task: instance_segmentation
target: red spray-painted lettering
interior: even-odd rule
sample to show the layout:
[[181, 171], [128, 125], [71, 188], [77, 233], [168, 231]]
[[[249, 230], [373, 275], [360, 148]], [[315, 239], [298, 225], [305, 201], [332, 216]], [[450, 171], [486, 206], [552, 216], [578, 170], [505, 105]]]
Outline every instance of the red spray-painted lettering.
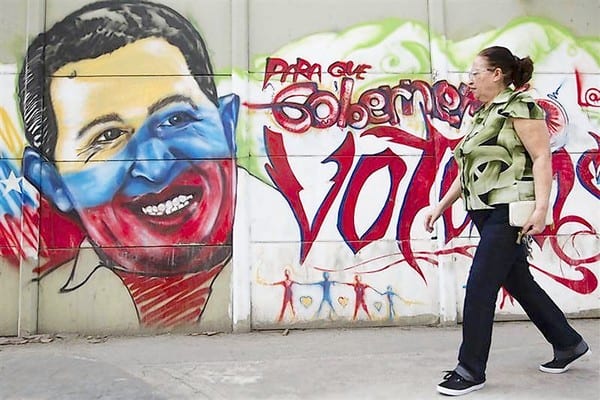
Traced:
[[[278, 75], [280, 83], [284, 83], [291, 75], [292, 82], [297, 82], [300, 77], [310, 81], [315, 76], [320, 83], [322, 76], [322, 69], [321, 65], [317, 63], [313, 64], [302, 58], [297, 58], [295, 64], [288, 64], [288, 62], [280, 58], [273, 58], [269, 57], [266, 61], [265, 74], [263, 82], [263, 89], [265, 89], [271, 79]], [[364, 75], [371, 66], [367, 64], [361, 64], [355, 65], [353, 61], [336, 61], [327, 68], [327, 72], [334, 78], [345, 77], [354, 77], [358, 80], [364, 79]]]
[[316, 82], [301, 82], [292, 84], [279, 91], [274, 97], [272, 102], [267, 104], [245, 104], [251, 109], [271, 109], [274, 120], [286, 131], [297, 133], [305, 133], [311, 128], [326, 129], [336, 125], [340, 128], [364, 129], [368, 126], [386, 124], [397, 125], [402, 115], [406, 116], [415, 114], [415, 104], [429, 116], [442, 120], [457, 128], [470, 105], [472, 109], [479, 105], [468, 94], [467, 86], [462, 84], [457, 88], [444, 81], [437, 82], [432, 86], [423, 81], [400, 80], [396, 87], [384, 86], [367, 90], [361, 94], [356, 102], [351, 101], [354, 97], [354, 79], [343, 77], [341, 81], [338, 94], [320, 89]]

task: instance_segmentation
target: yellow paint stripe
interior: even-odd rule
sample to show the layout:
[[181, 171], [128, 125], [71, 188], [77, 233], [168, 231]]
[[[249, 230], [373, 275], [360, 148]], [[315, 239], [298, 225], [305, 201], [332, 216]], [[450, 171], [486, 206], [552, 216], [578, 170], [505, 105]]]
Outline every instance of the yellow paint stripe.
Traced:
[[25, 145], [24, 135], [16, 129], [10, 117], [4, 108], [0, 107], [0, 141], [7, 152], [6, 156], [18, 158], [22, 156]]

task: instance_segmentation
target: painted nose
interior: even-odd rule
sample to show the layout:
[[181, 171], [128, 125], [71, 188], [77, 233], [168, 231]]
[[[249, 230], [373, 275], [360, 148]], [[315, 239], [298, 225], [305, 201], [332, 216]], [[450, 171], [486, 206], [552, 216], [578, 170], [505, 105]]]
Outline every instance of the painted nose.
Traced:
[[136, 159], [133, 164], [131, 174], [134, 178], [142, 178], [148, 181], [157, 183], [166, 181], [174, 167], [176, 158], [162, 140], [156, 138], [152, 138], [139, 145], [136, 155]]

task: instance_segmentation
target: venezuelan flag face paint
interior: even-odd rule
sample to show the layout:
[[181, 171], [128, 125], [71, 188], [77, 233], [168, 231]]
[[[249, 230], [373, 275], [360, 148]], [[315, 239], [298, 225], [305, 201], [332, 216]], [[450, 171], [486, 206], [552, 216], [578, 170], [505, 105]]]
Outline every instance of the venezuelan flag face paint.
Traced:
[[[233, 114], [218, 108], [205, 95], [189, 72], [184, 58], [179, 50], [162, 39], [150, 38], [135, 42], [106, 55], [65, 65], [52, 79], [50, 93], [57, 122], [56, 168], [62, 179], [62, 183], [90, 238], [113, 263], [125, 269], [142, 273], [165, 274], [195, 271], [209, 268], [230, 256], [234, 206], [235, 168], [230, 123], [223, 120]], [[161, 76], [148, 76], [158, 64]]]

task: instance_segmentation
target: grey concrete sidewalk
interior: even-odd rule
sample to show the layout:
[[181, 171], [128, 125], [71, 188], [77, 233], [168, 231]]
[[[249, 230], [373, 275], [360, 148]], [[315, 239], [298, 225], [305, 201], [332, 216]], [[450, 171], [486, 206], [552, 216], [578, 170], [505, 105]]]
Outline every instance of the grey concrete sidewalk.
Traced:
[[[278, 331], [208, 336], [165, 335], [150, 337], [110, 337], [104, 342], [93, 344], [84, 338], [69, 337], [46, 344], [0, 345], [0, 400], [14, 400], [161, 399], [425, 399], [443, 399], [434, 391], [444, 369], [453, 369], [460, 338], [460, 328], [412, 327], [408, 328], [390, 328], [290, 331], [287, 336]], [[530, 322], [496, 322], [486, 385], [483, 390], [466, 395], [467, 399], [600, 399], [600, 320], [573, 320], [573, 325], [583, 334], [595, 353], [587, 360], [579, 362], [568, 372], [560, 375], [544, 374], [537, 370], [538, 363], [551, 359], [551, 349]]]

